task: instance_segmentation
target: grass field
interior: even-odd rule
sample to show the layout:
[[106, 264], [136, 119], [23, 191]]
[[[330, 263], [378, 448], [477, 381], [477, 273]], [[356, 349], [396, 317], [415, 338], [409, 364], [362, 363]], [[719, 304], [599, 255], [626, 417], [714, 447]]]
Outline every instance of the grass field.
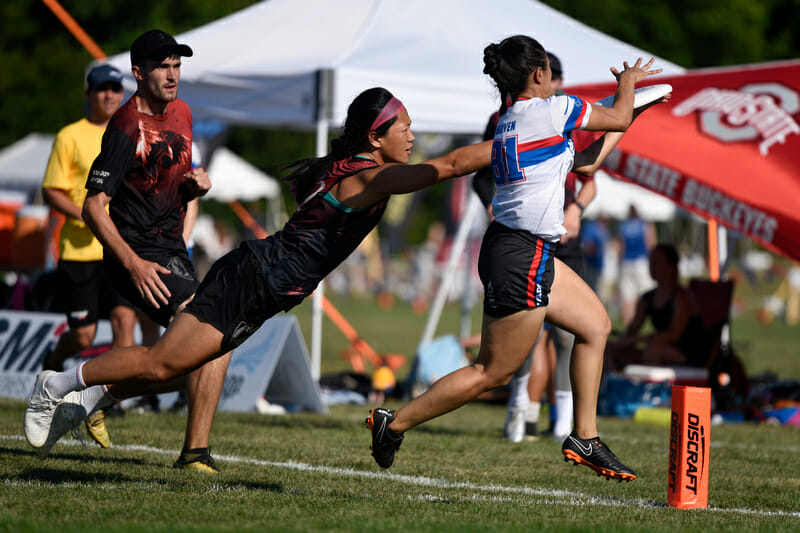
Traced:
[[[110, 450], [82, 446], [74, 440], [59, 442], [48, 459], [39, 460], [21, 436], [23, 402], [0, 399], [0, 531], [233, 531], [342, 530], [365, 531], [679, 531], [800, 531], [800, 429], [744, 423], [712, 427], [708, 510], [676, 510], [666, 506], [668, 427], [636, 424], [630, 419], [600, 418], [600, 434], [621, 459], [637, 471], [638, 480], [627, 484], [608, 481], [560, 459], [560, 444], [548, 439], [512, 445], [501, 436], [505, 406], [476, 402], [409, 432], [394, 466], [388, 472], [377, 468], [369, 454], [369, 434], [362, 425], [368, 406], [332, 406], [329, 415], [302, 413], [284, 416], [218, 413], [212, 435], [213, 452], [222, 471], [217, 477], [171, 470], [182, 441], [186, 418], [173, 414], [131, 414], [108, 421], [114, 445]], [[782, 377], [800, 378], [796, 330], [776, 322], [766, 331], [748, 310], [734, 319], [733, 338], [750, 373], [770, 370]], [[400, 304], [385, 312], [369, 300], [331, 299], [378, 352], [404, 353], [411, 359], [426, 319]], [[343, 337], [326, 321], [322, 372], [333, 373], [351, 369], [338, 355], [347, 346]], [[447, 307], [438, 334], [457, 332], [457, 309]], [[305, 334], [308, 330], [310, 304], [304, 304], [296, 311]]]
[[22, 402], [0, 401], [0, 462], [4, 479], [0, 488], [0, 530], [39, 530], [190, 531], [199, 530], [513, 531], [532, 530], [585, 531], [673, 531], [677, 530], [798, 531], [800, 527], [800, 432], [796, 428], [735, 425], [714, 427], [711, 432], [709, 510], [677, 510], [665, 506], [668, 428], [636, 424], [629, 420], [600, 419], [601, 434], [616, 453], [637, 471], [639, 479], [629, 484], [606, 481], [587, 469], [561, 461], [559, 444], [548, 439], [512, 445], [501, 437], [503, 406], [475, 403], [409, 432], [391, 471], [381, 471], [369, 456], [369, 434], [363, 427], [365, 406], [334, 406], [328, 416], [304, 413], [283, 417], [222, 413], [217, 416], [213, 433], [214, 451], [222, 471], [217, 477], [171, 470], [182, 440], [184, 420], [180, 415], [131, 414], [109, 421], [115, 446], [108, 450], [82, 448], [76, 441], [59, 442], [48, 459], [40, 460], [20, 437]]

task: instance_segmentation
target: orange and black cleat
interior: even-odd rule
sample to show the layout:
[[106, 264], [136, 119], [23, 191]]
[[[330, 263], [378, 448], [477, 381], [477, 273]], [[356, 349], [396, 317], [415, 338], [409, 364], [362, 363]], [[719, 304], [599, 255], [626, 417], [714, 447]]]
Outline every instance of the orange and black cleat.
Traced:
[[366, 425], [372, 434], [372, 455], [378, 465], [383, 468], [389, 468], [394, 462], [395, 453], [399, 448], [405, 436], [394, 434], [388, 427], [390, 423], [394, 420], [394, 411], [389, 410], [382, 408], [377, 408], [370, 411], [369, 415], [365, 420]]
[[572, 461], [577, 465], [585, 465], [597, 472], [597, 476], [604, 476], [608, 479], [614, 479], [620, 481], [632, 481], [636, 479], [635, 473], [629, 468], [620, 462], [610, 449], [597, 437], [590, 439], [581, 439], [574, 430], [562, 444], [562, 451], [565, 461]]

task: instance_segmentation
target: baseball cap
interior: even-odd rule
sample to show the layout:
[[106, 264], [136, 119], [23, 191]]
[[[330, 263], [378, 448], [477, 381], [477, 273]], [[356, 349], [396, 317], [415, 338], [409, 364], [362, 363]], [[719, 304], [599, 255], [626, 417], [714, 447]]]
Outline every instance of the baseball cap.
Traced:
[[563, 74], [562, 67], [560, 61], [557, 56], [550, 52], [547, 52], [547, 56], [548, 56], [552, 73], [552, 78], [557, 79], [562, 78]]
[[193, 53], [192, 49], [186, 44], [178, 44], [172, 36], [162, 30], [154, 29], [146, 32], [137, 37], [132, 44], [130, 49], [131, 63], [134, 65], [140, 65], [145, 61], [149, 59], [159, 61], [172, 55], [191, 57]]
[[86, 78], [86, 89], [90, 91], [106, 83], [112, 83], [122, 87], [122, 73], [116, 68], [109, 64], [99, 64], [99, 65], [92, 67], [89, 71]]

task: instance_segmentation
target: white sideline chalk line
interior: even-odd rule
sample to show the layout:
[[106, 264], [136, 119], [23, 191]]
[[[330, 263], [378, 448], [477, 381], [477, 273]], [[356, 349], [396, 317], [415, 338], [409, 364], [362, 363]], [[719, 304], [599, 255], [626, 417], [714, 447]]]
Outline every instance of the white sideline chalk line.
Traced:
[[[667, 508], [666, 504], [639, 498], [627, 499], [593, 496], [566, 490], [541, 489], [528, 487], [508, 487], [500, 485], [481, 485], [470, 482], [459, 482], [421, 476], [412, 476], [379, 471], [374, 472], [357, 470], [346, 468], [311, 465], [292, 461], [278, 462], [262, 460], [245, 457], [214, 454], [214, 460], [273, 467], [306, 472], [317, 472], [373, 479], [386, 479], [414, 485], [447, 489], [463, 489], [482, 492], [515, 494], [546, 497], [538, 501], [571, 505], [627, 506], [649, 508]], [[782, 511], [769, 511], [745, 508], [731, 508], [710, 507], [691, 511], [698, 512], [725, 512], [737, 514], [800, 518], [800, 512]], [[167, 450], [145, 445], [112, 445], [113, 449], [145, 452], [163, 455], [178, 455], [178, 450]], [[430, 494], [419, 496], [420, 500], [433, 502], [458, 499], [473, 499], [477, 496], [467, 496], [445, 497]], [[79, 441], [71, 439], [62, 439], [59, 444], [74, 446], [83, 446]], [[0, 435], [0, 440], [25, 440], [21, 435]]]

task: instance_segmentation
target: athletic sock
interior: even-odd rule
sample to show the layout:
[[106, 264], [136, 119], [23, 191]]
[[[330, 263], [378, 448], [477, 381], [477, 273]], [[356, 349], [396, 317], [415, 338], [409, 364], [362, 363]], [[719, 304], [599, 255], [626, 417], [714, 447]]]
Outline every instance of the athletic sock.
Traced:
[[511, 387], [508, 408], [526, 407], [531, 404], [528, 392], [528, 385], [530, 377], [530, 371], [520, 376], [513, 376], [511, 382]]
[[571, 432], [572, 426], [573, 403], [572, 392], [567, 390], [556, 390], [556, 410], [557, 414], [553, 430], [554, 438], [564, 438]]
[[103, 389], [103, 386], [94, 386], [83, 390], [80, 394], [81, 396], [80, 404], [87, 410], [87, 416], [92, 414], [97, 411], [115, 403], [113, 400], [108, 397]]
[[181, 457], [186, 463], [191, 462], [199, 458], [209, 455], [209, 449], [206, 447], [203, 448], [183, 449], [181, 453]]
[[541, 402], [530, 402], [528, 407], [526, 411], [526, 415], [525, 419], [526, 423], [534, 424], [538, 423], [540, 408], [541, 410]]
[[60, 400], [67, 394], [73, 391], [80, 390], [83, 388], [80, 377], [82, 364], [77, 367], [69, 369], [65, 371], [54, 374], [48, 378], [44, 385], [44, 389], [53, 399]]

